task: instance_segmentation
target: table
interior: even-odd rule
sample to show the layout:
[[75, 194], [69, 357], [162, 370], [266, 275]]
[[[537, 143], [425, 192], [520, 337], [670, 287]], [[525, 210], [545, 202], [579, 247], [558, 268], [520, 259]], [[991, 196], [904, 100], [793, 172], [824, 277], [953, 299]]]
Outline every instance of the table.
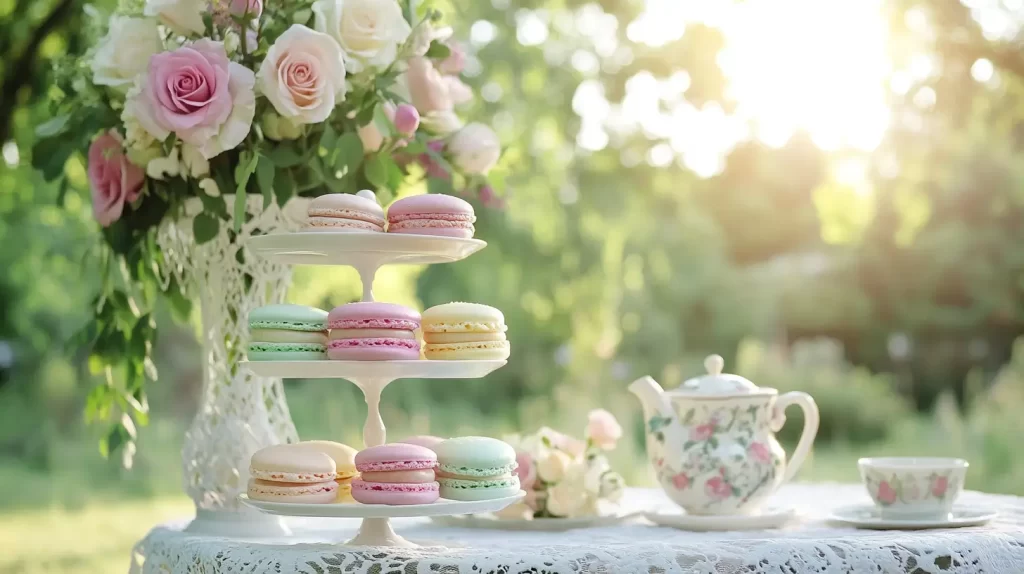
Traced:
[[[131, 571], [146, 574], [353, 574], [376, 573], [383, 574], [582, 573], [706, 573], [710, 574], [789, 573], [961, 573], [1024, 574], [1024, 498], [966, 491], [957, 502], [961, 506], [998, 510], [1002, 514], [985, 527], [916, 531], [873, 531], [834, 526], [823, 519], [833, 507], [870, 502], [860, 484], [794, 484], [781, 488], [769, 505], [793, 505], [802, 517], [780, 530], [735, 532], [695, 533], [654, 526], [641, 519], [617, 526], [577, 530], [558, 533], [445, 528], [421, 518], [395, 520], [396, 531], [421, 545], [433, 540], [449, 548], [423, 546], [415, 549], [346, 548], [332, 544], [350, 538], [359, 526], [359, 520], [296, 519], [290, 522], [295, 535], [288, 539], [251, 541], [188, 535], [180, 531], [188, 521], [158, 525], [136, 546]], [[639, 510], [671, 504], [659, 489], [628, 489], [625, 504]]]

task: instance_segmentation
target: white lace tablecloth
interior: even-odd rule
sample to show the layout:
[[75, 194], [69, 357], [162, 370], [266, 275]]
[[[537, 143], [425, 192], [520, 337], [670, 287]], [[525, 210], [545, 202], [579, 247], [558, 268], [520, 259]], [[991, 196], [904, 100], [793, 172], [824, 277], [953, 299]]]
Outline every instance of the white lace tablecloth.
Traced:
[[[424, 546], [416, 549], [352, 548], [336, 544], [353, 536], [360, 521], [351, 519], [296, 519], [289, 522], [295, 534], [287, 539], [250, 541], [189, 535], [181, 532], [186, 522], [165, 524], [154, 528], [136, 548], [132, 570], [146, 574], [371, 574], [668, 573], [746, 574], [751, 573], [959, 573], [1024, 574], [1024, 498], [965, 491], [957, 505], [998, 511], [1001, 515], [983, 527], [914, 531], [872, 531], [836, 526], [824, 520], [831, 509], [849, 504], [870, 503], [861, 485], [835, 484], [796, 484], [782, 488], [769, 504], [774, 506], [793, 505], [802, 516], [781, 530], [699, 533], [654, 526], [642, 520], [616, 526], [556, 532], [526, 532], [439, 527], [427, 519], [395, 519], [395, 530], [404, 537], [421, 544], [436, 542], [449, 548]], [[634, 509], [674, 508], [659, 490], [629, 489], [626, 503]]]

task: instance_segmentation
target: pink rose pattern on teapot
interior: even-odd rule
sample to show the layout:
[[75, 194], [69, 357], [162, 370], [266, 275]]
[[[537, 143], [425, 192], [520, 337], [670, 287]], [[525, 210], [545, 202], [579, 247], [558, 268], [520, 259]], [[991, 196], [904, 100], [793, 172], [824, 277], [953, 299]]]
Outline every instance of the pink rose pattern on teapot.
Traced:
[[[721, 511], [753, 506], [773, 491], [781, 479], [785, 463], [785, 454], [774, 438], [770, 428], [771, 406], [760, 400], [756, 404], [723, 406], [720, 401], [710, 401], [705, 405], [675, 405], [677, 418], [683, 426], [683, 457], [666, 457], [663, 450], [667, 448], [664, 430], [673, 420], [656, 414], [647, 421], [650, 450], [658, 480], [666, 490], [676, 490], [672, 499], [692, 501], [685, 506], [693, 512], [715, 513]], [[666, 458], [681, 461], [674, 467]]]

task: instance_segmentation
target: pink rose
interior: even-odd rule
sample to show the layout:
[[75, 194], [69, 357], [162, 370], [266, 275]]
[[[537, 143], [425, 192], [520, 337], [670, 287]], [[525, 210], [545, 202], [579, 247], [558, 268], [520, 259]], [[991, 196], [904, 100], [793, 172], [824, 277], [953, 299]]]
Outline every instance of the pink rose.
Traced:
[[454, 41], [449, 41], [446, 44], [450, 51], [449, 57], [439, 63], [437, 67], [440, 73], [447, 75], [456, 75], [461, 73], [465, 67], [466, 61], [466, 52], [462, 44]]
[[406, 79], [412, 103], [421, 114], [438, 111], [442, 112], [452, 110], [454, 105], [450, 95], [448, 85], [444, 78], [433, 66], [430, 60], [421, 57], [409, 59], [406, 74]]
[[617, 441], [622, 437], [622, 429], [614, 416], [609, 412], [603, 409], [591, 410], [588, 416], [588, 423], [586, 431], [586, 436], [597, 446], [605, 450], [610, 450], [614, 448]]
[[263, 6], [262, 0], [228, 0], [229, 11], [232, 15], [240, 17], [245, 16], [256, 19], [262, 14]]
[[672, 483], [675, 488], [679, 490], [683, 490], [689, 486], [691, 482], [690, 477], [683, 473], [678, 473], [672, 477]]
[[767, 446], [763, 443], [757, 442], [753, 442], [748, 449], [750, 456], [756, 461], [762, 463], [769, 463], [771, 460], [771, 453]]
[[897, 493], [887, 481], [882, 481], [879, 486], [877, 497], [880, 502], [886, 505], [894, 503], [897, 497]]
[[940, 498], [944, 496], [948, 488], [948, 477], [940, 476], [933, 479], [930, 489], [933, 496]]
[[522, 452], [516, 452], [516, 459], [517, 465], [516, 472], [520, 482], [520, 486], [523, 490], [530, 491], [536, 482], [537, 475], [536, 467], [532, 458], [528, 453]]
[[725, 479], [719, 476], [717, 476], [708, 480], [705, 484], [705, 491], [708, 496], [715, 500], [724, 500], [732, 495], [732, 489]]
[[711, 437], [714, 434], [715, 426], [713, 422], [711, 423], [707, 423], [694, 427], [691, 431], [690, 436], [690, 440], [699, 442], [704, 441]]
[[420, 119], [418, 111], [411, 105], [402, 103], [398, 106], [394, 113], [393, 121], [396, 131], [400, 134], [407, 136], [412, 136], [419, 127]]
[[243, 66], [228, 60], [223, 43], [202, 38], [190, 45], [155, 55], [150, 59], [148, 72], [143, 89], [126, 104], [145, 130], [159, 140], [164, 140], [172, 131], [184, 142], [197, 148], [205, 159], [211, 158], [240, 144], [249, 132], [255, 112], [254, 73]]
[[124, 153], [121, 136], [113, 129], [100, 136], [91, 143], [88, 154], [88, 176], [90, 185], [94, 218], [105, 228], [121, 217], [125, 203], [134, 202], [139, 196], [145, 177], [143, 170], [130, 162]]
[[320, 123], [327, 119], [338, 104], [344, 101], [347, 88], [345, 80], [346, 70], [341, 48], [332, 37], [298, 24], [294, 24], [279, 36], [270, 48], [257, 73], [261, 90], [278, 114], [295, 124], [313, 124]]

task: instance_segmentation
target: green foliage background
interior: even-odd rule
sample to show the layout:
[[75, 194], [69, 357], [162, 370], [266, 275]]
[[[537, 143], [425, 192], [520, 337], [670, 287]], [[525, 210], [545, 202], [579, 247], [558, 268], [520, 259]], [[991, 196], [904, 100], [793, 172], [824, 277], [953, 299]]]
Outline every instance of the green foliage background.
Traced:
[[[614, 460], [632, 484], [646, 483], [638, 405], [623, 390], [631, 379], [649, 373], [668, 387], [700, 372], [702, 356], [715, 351], [760, 385], [809, 391], [822, 407], [822, 429], [804, 478], [856, 480], [852, 460], [866, 453], [964, 455], [972, 460], [971, 488], [1023, 494], [1024, 465], [1013, 448], [1024, 427], [1014, 410], [1024, 408], [1024, 348], [1013, 344], [1024, 331], [1023, 52], [1015, 45], [986, 39], [969, 9], [956, 0], [903, 0], [884, 3], [894, 39], [891, 56], [897, 68], [919, 51], [933, 57], [941, 72], [891, 99], [892, 125], [877, 151], [821, 151], [802, 133], [777, 150], [752, 140], [731, 151], [724, 172], [706, 180], [675, 164], [660, 169], [630, 161], [657, 143], [639, 133], [599, 152], [584, 152], [574, 146], [580, 123], [571, 98], [585, 76], [560, 60], [553, 66], [551, 52], [595, 51], [593, 37], [553, 25], [543, 46], [524, 47], [516, 41], [517, 10], [544, 8], [550, 14], [595, 9], [618, 18], [617, 41], [633, 50], [630, 64], [614, 65], [602, 57], [597, 76], [610, 102], [622, 100], [626, 80], [643, 69], [660, 78], [685, 69], [692, 81], [684, 97], [696, 106], [712, 101], [732, 110], [715, 57], [724, 39], [716, 28], [690, 23], [683, 37], [658, 49], [630, 43], [623, 30], [644, 6], [628, 0], [435, 2], [462, 37], [481, 19], [494, 24], [495, 39], [475, 49], [483, 67], [468, 81], [502, 95], [493, 102], [477, 97], [472, 113], [494, 124], [507, 148], [496, 175], [507, 189], [507, 211], [478, 208], [478, 234], [490, 247], [458, 264], [387, 269], [378, 276], [377, 297], [423, 308], [456, 299], [488, 303], [505, 311], [513, 352], [509, 366], [483, 380], [468, 382], [406, 381], [388, 388], [382, 408], [392, 436], [415, 432], [499, 434], [546, 424], [578, 434], [589, 408], [606, 407], [620, 418], [628, 433]], [[14, 526], [30, 519], [40, 529], [49, 528], [37, 509], [53, 504], [89, 512], [96, 500], [176, 494], [180, 435], [194, 408], [200, 377], [193, 315], [189, 324], [173, 323], [167, 309], [157, 314], [162, 333], [155, 352], [161, 376], [152, 391], [152, 425], [140, 432], [140, 454], [131, 474], [96, 455], [97, 428], [84, 426], [80, 415], [88, 389], [106, 376], [89, 368], [89, 351], [65, 343], [85, 319], [100, 274], [90, 263], [100, 235], [91, 217], [84, 162], [75, 156], [64, 167], [69, 189], [62, 198], [29, 167], [35, 125], [47, 119], [41, 105], [53, 60], [83, 49], [83, 0], [0, 1], [0, 142], [5, 142], [0, 187], [0, 480], [33, 484], [32, 495], [0, 503]], [[357, 441], [364, 409], [354, 387], [329, 380], [290, 383], [288, 397], [302, 436]], [[358, 282], [350, 270], [297, 269], [291, 301], [330, 307], [357, 298]], [[856, 194], [833, 176], [836, 163], [851, 158], [868, 162], [871, 195]], [[969, 71], [979, 57], [993, 62], [999, 82], [979, 83]], [[906, 24], [911, 11], [923, 13], [934, 33], [922, 36]], [[921, 108], [913, 97], [926, 87], [935, 93], [934, 105]], [[15, 557], [0, 570], [24, 572], [31, 557]], [[784, 437], [791, 440], [799, 426], [795, 415]]]

